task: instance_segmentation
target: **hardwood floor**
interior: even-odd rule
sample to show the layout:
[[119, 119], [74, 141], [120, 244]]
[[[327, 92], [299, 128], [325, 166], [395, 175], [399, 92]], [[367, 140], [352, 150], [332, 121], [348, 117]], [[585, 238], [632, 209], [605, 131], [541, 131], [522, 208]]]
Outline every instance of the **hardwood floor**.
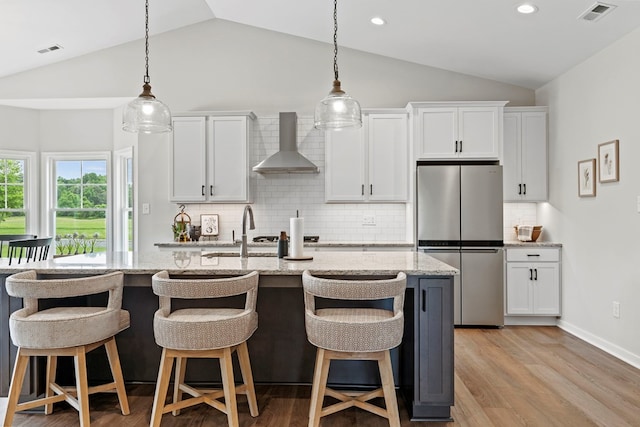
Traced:
[[[404, 402], [399, 399], [402, 426], [457, 427], [512, 427], [519, 426], [552, 427], [625, 426], [640, 427], [640, 371], [555, 327], [506, 327], [500, 330], [486, 329], [457, 329], [455, 333], [455, 396], [456, 402], [452, 412], [455, 422], [424, 424], [410, 421]], [[310, 391], [310, 386], [277, 386], [259, 385], [257, 389], [260, 417], [250, 417], [245, 397], [239, 397], [240, 427], [278, 426], [306, 426]], [[90, 401], [92, 426], [148, 426], [153, 397], [153, 385], [127, 387], [131, 412], [126, 418], [120, 415], [115, 394], [95, 395]], [[177, 418], [167, 413], [163, 418], [162, 427], [181, 426], [198, 427], [227, 425], [225, 415], [205, 405], [184, 410]], [[16, 414], [14, 425], [21, 427], [64, 427], [78, 425], [77, 412], [61, 403], [50, 416], [35, 414]], [[361, 410], [353, 408], [322, 419], [321, 426], [342, 427], [364, 426], [368, 427], [387, 426], [385, 420]], [[4, 405], [0, 410], [0, 416], [4, 415]]]

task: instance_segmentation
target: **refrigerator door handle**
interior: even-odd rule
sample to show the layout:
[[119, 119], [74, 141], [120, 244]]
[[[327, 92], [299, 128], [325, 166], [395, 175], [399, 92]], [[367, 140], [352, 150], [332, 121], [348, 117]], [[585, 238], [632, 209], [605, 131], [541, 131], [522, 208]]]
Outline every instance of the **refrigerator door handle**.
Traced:
[[459, 250], [462, 252], [469, 253], [497, 253], [503, 249], [501, 247], [497, 248], [487, 248], [467, 247], [463, 247]]

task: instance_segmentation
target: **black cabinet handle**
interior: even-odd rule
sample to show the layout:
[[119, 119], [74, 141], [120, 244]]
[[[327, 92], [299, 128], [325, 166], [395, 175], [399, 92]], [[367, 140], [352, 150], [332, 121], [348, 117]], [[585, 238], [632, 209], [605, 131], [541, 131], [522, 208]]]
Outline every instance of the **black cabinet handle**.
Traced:
[[542, 255], [538, 254], [527, 254], [527, 257], [539, 257]]
[[530, 276], [529, 280], [533, 280], [533, 269], [530, 268], [529, 270], [530, 274]]
[[210, 196], [213, 196], [214, 195], [213, 190], [213, 185], [210, 185]]
[[373, 191], [372, 187], [373, 187], [371, 183], [370, 185], [370, 195], [374, 194], [373, 193]]
[[202, 196], [205, 196], [205, 185], [202, 185], [201, 192]]
[[365, 196], [364, 195], [364, 184], [362, 184], [361, 189], [361, 195]]
[[458, 142], [456, 139], [455, 144], [455, 151], [457, 154], [458, 150]]
[[426, 291], [424, 288], [422, 291], [422, 295], [421, 308], [423, 312], [426, 312]]
[[526, 195], [526, 184], [527, 183], [523, 184], [523, 190], [524, 188], [523, 194]]
[[460, 145], [459, 152], [462, 153], [463, 149], [463, 141], [461, 140], [459, 141]]
[[519, 189], [518, 194], [521, 195], [522, 195], [522, 184], [518, 184]]
[[538, 268], [534, 269], [535, 273], [534, 280], [536, 281], [538, 280], [538, 276], [537, 269]]

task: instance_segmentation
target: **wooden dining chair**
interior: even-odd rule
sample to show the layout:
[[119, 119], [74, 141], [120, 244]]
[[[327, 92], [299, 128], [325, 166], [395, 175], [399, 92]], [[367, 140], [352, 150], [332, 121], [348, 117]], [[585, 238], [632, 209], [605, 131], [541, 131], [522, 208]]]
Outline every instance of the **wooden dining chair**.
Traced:
[[[0, 234], [0, 257], [2, 257], [3, 251], [4, 244], [10, 241], [15, 240], [33, 239], [37, 238], [37, 235], [29, 234]], [[8, 250], [7, 252], [7, 257], [8, 255]]]
[[53, 238], [49, 237], [44, 238], [38, 238], [18, 240], [12, 240], [8, 242], [9, 250], [9, 265], [11, 265], [13, 259], [17, 258], [18, 264], [21, 263], [24, 253], [24, 258], [25, 262], [34, 261], [41, 261], [47, 259], [50, 246]]

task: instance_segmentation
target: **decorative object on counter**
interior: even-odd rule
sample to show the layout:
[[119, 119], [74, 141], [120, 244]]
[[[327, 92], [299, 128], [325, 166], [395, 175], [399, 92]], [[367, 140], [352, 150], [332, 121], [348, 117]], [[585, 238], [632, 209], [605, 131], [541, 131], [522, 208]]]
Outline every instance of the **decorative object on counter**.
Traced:
[[201, 236], [217, 236], [219, 233], [219, 219], [218, 214], [200, 214], [201, 232]]
[[619, 181], [619, 140], [615, 140], [607, 142], [598, 145], [599, 182], [603, 183]]
[[98, 232], [94, 233], [91, 237], [75, 232], [71, 234], [59, 235], [55, 235], [56, 254], [53, 256], [71, 255], [91, 253], [94, 253], [98, 240], [101, 240]]
[[304, 255], [304, 248], [303, 244], [304, 240], [304, 218], [290, 218], [290, 250], [289, 255], [282, 257], [286, 260], [312, 260], [313, 257]]
[[286, 231], [281, 231], [280, 236], [278, 240], [277, 254], [278, 258], [282, 258], [286, 256], [288, 256], [288, 239], [286, 233]]
[[151, 91], [149, 72], [149, 1], [145, 0], [145, 74], [143, 80], [143, 92], [126, 106], [123, 113], [123, 130], [130, 132], [157, 133], [171, 132], [172, 128], [171, 114], [168, 107], [154, 96]]
[[514, 227], [518, 240], [524, 242], [536, 242], [540, 235], [542, 230], [542, 226], [518, 225], [514, 226]]
[[579, 183], [578, 193], [579, 197], [595, 197], [596, 193], [595, 174], [596, 163], [596, 159], [586, 159], [588, 160], [578, 161], [578, 185]]
[[180, 212], [175, 216], [173, 221], [172, 228], [174, 236], [174, 241], [181, 242], [185, 242], [189, 241], [189, 229], [191, 222], [191, 218], [188, 214], [184, 212], [185, 205], [180, 205]]
[[201, 226], [193, 225], [192, 224], [189, 228], [189, 236], [191, 240], [191, 241], [198, 242], [201, 236]]
[[341, 88], [341, 84], [339, 80], [337, 57], [338, 53], [337, 34], [338, 27], [337, 20], [337, 0], [334, 0], [334, 11], [333, 15], [334, 25], [334, 34], [333, 38], [334, 48], [334, 76], [333, 87], [329, 94], [316, 105], [314, 124], [317, 129], [326, 130], [338, 130], [346, 128], [360, 128], [362, 125], [362, 118], [361, 109], [358, 101], [346, 94]]

